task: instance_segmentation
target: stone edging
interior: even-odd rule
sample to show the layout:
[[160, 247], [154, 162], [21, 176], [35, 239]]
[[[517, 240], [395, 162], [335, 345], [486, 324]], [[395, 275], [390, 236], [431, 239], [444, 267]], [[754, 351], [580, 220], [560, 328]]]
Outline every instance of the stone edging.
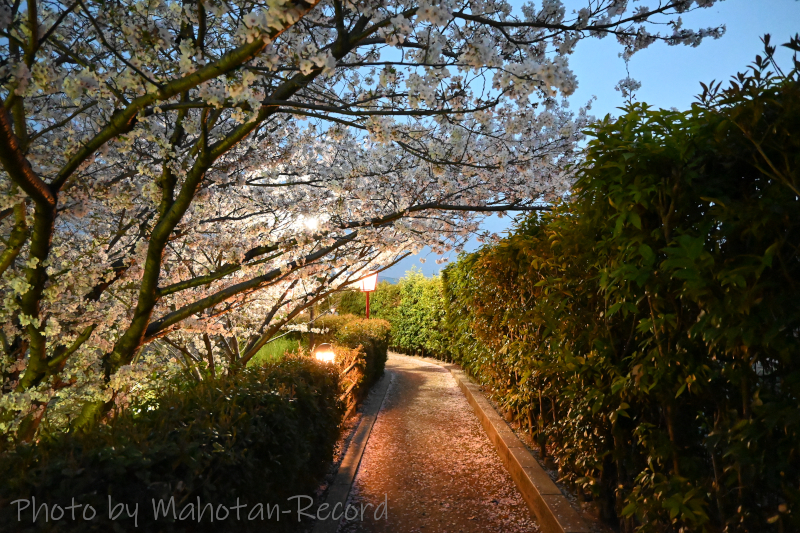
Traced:
[[[329, 488], [324, 503], [328, 505], [327, 509], [333, 510], [335, 506], [339, 505], [339, 511], [344, 512], [347, 499], [372, 429], [389, 387], [391, 380], [391, 372], [387, 370], [370, 393], [364, 404], [362, 418], [356, 431], [348, 446], [333, 482]], [[312, 533], [335, 533], [339, 526], [339, 520], [334, 520], [329, 517], [327, 520], [316, 521]]]
[[516, 436], [487, 399], [483, 396], [478, 388], [457, 365], [438, 363], [449, 370], [472, 407], [527, 504], [536, 517], [544, 533], [588, 533], [590, 529], [524, 444]]

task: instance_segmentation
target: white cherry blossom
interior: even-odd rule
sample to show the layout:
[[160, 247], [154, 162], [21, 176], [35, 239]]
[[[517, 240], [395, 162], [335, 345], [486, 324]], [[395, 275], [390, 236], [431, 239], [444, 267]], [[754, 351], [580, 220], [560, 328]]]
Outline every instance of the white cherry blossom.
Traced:
[[[590, 118], [584, 108], [571, 112], [560, 102], [578, 87], [567, 58], [583, 38], [614, 35], [628, 56], [655, 42], [693, 45], [722, 33], [720, 28], [688, 30], [677, 16], [714, 1], [665, 0], [653, 11], [618, 0], [596, 0], [569, 14], [560, 0], [548, 0], [516, 10], [503, 0], [372, 0], [353, 2], [307, 0], [225, 1], [128, 0], [63, 2], [30, 0], [0, 5], [0, 235], [0, 325], [2, 390], [0, 394], [0, 431], [12, 436], [24, 419], [38, 421], [43, 413], [55, 427], [91, 421], [109, 405], [157, 386], [149, 376], [205, 366], [234, 370], [311, 305], [374, 270], [380, 270], [427, 245], [438, 251], [458, 250], [478, 228], [483, 213], [538, 209], [567, 192], [571, 177], [565, 169], [579, 158], [578, 143]], [[658, 33], [651, 22], [673, 22], [666, 34]]]

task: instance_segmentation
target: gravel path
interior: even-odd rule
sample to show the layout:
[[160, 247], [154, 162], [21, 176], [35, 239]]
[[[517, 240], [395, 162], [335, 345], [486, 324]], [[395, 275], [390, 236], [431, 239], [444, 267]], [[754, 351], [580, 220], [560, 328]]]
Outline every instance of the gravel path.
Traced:
[[[393, 380], [366, 447], [348, 502], [352, 507], [349, 518], [357, 514], [359, 518], [343, 522], [339, 530], [344, 533], [377, 532], [405, 533], [410, 532], [490, 532], [494, 533], [537, 532], [538, 527], [467, 401], [448, 371], [434, 364], [412, 357], [390, 354], [387, 369]], [[387, 517], [376, 520], [374, 510], [385, 499], [388, 503]], [[365, 508], [362, 522], [360, 511]]]

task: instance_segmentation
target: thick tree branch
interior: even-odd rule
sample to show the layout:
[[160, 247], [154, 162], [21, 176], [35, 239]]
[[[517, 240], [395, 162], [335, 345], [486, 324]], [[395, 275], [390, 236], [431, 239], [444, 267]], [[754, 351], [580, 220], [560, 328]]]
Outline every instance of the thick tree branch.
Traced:
[[36, 175], [27, 159], [25, 158], [18, 139], [14, 132], [11, 119], [5, 106], [0, 106], [0, 162], [13, 181], [41, 207], [51, 209], [55, 208], [57, 201], [53, 192], [49, 186]]
[[193, 315], [245, 292], [261, 288], [287, 272], [296, 270], [308, 263], [319, 259], [350, 242], [356, 238], [358, 232], [353, 232], [348, 235], [339, 239], [335, 243], [316, 252], [309, 254], [302, 259], [290, 262], [282, 269], [275, 269], [265, 274], [231, 286], [207, 297], [174, 311], [151, 323], [146, 329], [146, 337], [151, 337], [179, 322]]

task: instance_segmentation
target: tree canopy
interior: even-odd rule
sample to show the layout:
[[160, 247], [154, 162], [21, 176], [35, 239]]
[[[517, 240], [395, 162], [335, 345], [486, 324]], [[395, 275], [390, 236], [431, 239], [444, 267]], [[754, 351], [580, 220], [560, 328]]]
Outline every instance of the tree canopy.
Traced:
[[656, 41], [696, 46], [704, 37], [719, 37], [723, 28], [692, 30], [682, 27], [680, 14], [714, 4], [714, 0], [663, 0], [654, 8], [629, 8], [627, 0], [590, 0], [571, 14], [559, 0], [514, 7], [505, 1], [372, 0], [361, 2], [286, 0], [172, 0], [50, 1], [0, 2], [0, 190], [2, 366], [0, 421], [5, 431], [33, 431], [46, 411], [53, 424], [92, 420], [115, 400], [116, 392], [139, 382], [154, 340], [190, 359], [201, 353], [229, 352], [234, 365], [245, 363], [282, 325], [330, 292], [427, 245], [438, 251], [460, 246], [477, 227], [479, 212], [536, 209], [565, 192], [572, 178], [565, 168], [579, 157], [576, 148], [588, 119], [586, 110], [569, 111], [561, 99], [578, 85], [567, 58], [582, 38], [615, 36], [628, 56]]

